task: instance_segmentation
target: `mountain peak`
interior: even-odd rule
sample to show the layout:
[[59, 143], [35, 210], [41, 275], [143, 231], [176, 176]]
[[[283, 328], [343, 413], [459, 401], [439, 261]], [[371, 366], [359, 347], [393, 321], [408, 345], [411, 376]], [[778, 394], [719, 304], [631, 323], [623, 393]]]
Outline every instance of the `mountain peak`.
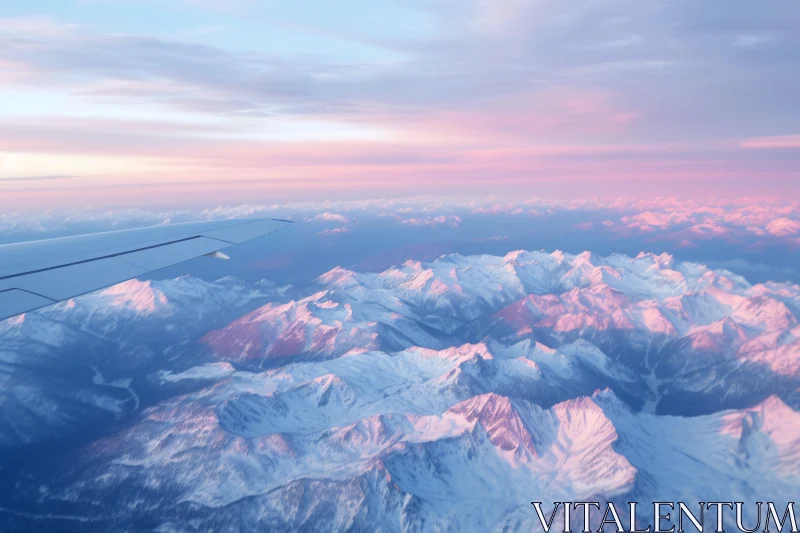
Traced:
[[800, 414], [789, 406], [777, 395], [772, 395], [751, 408], [730, 412], [722, 417], [723, 424], [722, 433], [731, 435], [743, 441], [750, 439], [755, 433], [761, 433], [767, 436], [777, 448], [783, 461], [791, 462], [794, 469], [800, 471], [800, 457], [795, 453], [800, 445]]
[[688, 334], [688, 337], [691, 341], [692, 348], [700, 350], [718, 352], [730, 349], [736, 349], [739, 345], [747, 340], [747, 336], [740, 326], [732, 319], [728, 315], [723, 318], [704, 326], [698, 326], [691, 329]]
[[659, 256], [651, 252], [646, 252], [642, 251], [633, 259], [636, 261], [646, 259], [652, 262], [654, 266], [656, 266], [660, 269], [670, 269], [674, 263], [674, 257], [667, 253], [661, 253]]
[[518, 249], [520, 250], [515, 250], [507, 253], [503, 258], [504, 262], [516, 263], [518, 259], [522, 256], [527, 253], [524, 249]]
[[329, 285], [347, 285], [356, 284], [356, 274], [352, 271], [339, 266], [338, 266], [319, 276], [316, 280], [319, 283]]
[[507, 397], [492, 393], [488, 393], [470, 398], [455, 405], [449, 409], [447, 413], [462, 415], [469, 422], [478, 422], [486, 432], [491, 442], [502, 450], [515, 452], [527, 457], [535, 455], [535, 451], [530, 435], [521, 420], [518, 414]]
[[459, 346], [454, 346], [441, 350], [427, 349], [429, 348], [414, 347], [408, 350], [413, 352], [418, 353], [424, 357], [434, 357], [458, 361], [470, 359], [476, 356], [486, 360], [494, 358], [486, 344], [482, 342], [476, 344], [466, 343]]
[[316, 405], [320, 407], [333, 403], [341, 405], [351, 405], [355, 400], [355, 395], [353, 391], [344, 379], [333, 374], [327, 374], [313, 379], [296, 387], [295, 390], [304, 394], [307, 398], [316, 400]]
[[169, 304], [167, 297], [163, 292], [155, 288], [151, 280], [142, 281], [137, 279], [132, 279], [103, 290], [100, 294], [103, 296], [108, 296], [113, 298], [111, 305], [117, 307], [123, 307], [142, 314], [150, 314], [155, 312]]

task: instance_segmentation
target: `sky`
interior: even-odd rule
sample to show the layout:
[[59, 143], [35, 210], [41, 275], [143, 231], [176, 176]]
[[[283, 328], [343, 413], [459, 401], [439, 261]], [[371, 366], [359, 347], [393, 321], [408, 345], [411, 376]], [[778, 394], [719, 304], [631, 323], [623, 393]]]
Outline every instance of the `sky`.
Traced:
[[422, 194], [546, 195], [556, 197], [677, 195], [729, 197], [767, 195], [799, 199], [800, 183], [800, 1], [593, 0], [305, 0], [283, 1], [231, 0], [30, 0], [0, 3], [0, 210], [138, 205], [212, 205], [228, 203], [395, 197]]

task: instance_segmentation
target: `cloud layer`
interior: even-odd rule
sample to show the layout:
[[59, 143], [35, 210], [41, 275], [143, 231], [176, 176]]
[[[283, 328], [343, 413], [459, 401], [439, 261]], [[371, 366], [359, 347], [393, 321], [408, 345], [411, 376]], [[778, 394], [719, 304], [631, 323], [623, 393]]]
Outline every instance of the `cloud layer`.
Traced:
[[[796, 194], [800, 157], [797, 127], [800, 111], [793, 89], [797, 84], [800, 12], [796, 2], [781, 0], [769, 8], [739, 0], [720, 6], [687, 1], [642, 3], [629, 0], [561, 2], [542, 0], [388, 2], [369, 15], [360, 1], [343, 2], [335, 10], [323, 2], [308, 0], [295, 8], [240, 1], [220, 11], [214, 2], [170, 2], [160, 10], [148, 3], [135, 12], [126, 0], [103, 0], [89, 10], [68, 1], [61, 7], [31, 5], [30, 14], [0, 10], [0, 98], [16, 103], [0, 122], [3, 162], [0, 168], [0, 208], [21, 204], [76, 205], [81, 197], [99, 205], [140, 205], [156, 201], [187, 202], [257, 200], [449, 191], [457, 187], [474, 192], [526, 192], [567, 196], [578, 186], [595, 194], [679, 192], [684, 195]], [[116, 28], [107, 16], [129, 10], [132, 16], [125, 28]], [[22, 181], [18, 179], [70, 174], [71, 180]]]

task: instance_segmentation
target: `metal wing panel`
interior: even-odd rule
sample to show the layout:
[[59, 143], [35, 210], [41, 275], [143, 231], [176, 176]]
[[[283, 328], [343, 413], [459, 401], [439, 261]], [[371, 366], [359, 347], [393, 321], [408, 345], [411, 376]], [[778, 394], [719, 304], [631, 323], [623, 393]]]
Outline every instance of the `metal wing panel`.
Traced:
[[30, 310], [53, 304], [55, 301], [44, 297], [26, 292], [19, 289], [12, 289], [5, 291], [0, 291], [0, 318], [13, 316]]
[[153, 271], [197, 257], [206, 255], [233, 245], [219, 240], [203, 237], [199, 237], [154, 248], [139, 251], [119, 256], [127, 264], [143, 268], [147, 271]]
[[222, 240], [234, 244], [238, 244], [280, 229], [289, 225], [286, 221], [272, 220], [259, 220], [257, 221], [248, 222], [238, 226], [212, 230], [202, 233], [203, 236]]
[[48, 298], [56, 302], [64, 300], [124, 281], [149, 272], [147, 269], [129, 264], [121, 257], [112, 257], [38, 272], [0, 281], [0, 290], [15, 288], [19, 289]]
[[176, 224], [114, 231], [5, 245], [0, 246], [0, 278], [50, 268], [107, 257], [197, 237], [207, 232], [223, 229], [229, 229], [252, 222], [252, 220], [233, 219], [229, 220]]
[[112, 285], [153, 271], [220, 250], [275, 231], [292, 223], [287, 221], [234, 219], [221, 221], [170, 225], [31, 242], [0, 246], [0, 320]]

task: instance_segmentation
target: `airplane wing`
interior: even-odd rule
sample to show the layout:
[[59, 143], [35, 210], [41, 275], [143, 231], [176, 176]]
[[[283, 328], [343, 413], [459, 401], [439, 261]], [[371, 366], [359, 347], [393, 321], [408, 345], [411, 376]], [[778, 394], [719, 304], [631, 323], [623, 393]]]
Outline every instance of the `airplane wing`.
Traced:
[[186, 260], [205, 255], [225, 257], [219, 250], [274, 232], [291, 225], [290, 221], [275, 219], [231, 219], [223, 220], [165, 225], [11, 244], [0, 246], [0, 320], [106, 287]]

